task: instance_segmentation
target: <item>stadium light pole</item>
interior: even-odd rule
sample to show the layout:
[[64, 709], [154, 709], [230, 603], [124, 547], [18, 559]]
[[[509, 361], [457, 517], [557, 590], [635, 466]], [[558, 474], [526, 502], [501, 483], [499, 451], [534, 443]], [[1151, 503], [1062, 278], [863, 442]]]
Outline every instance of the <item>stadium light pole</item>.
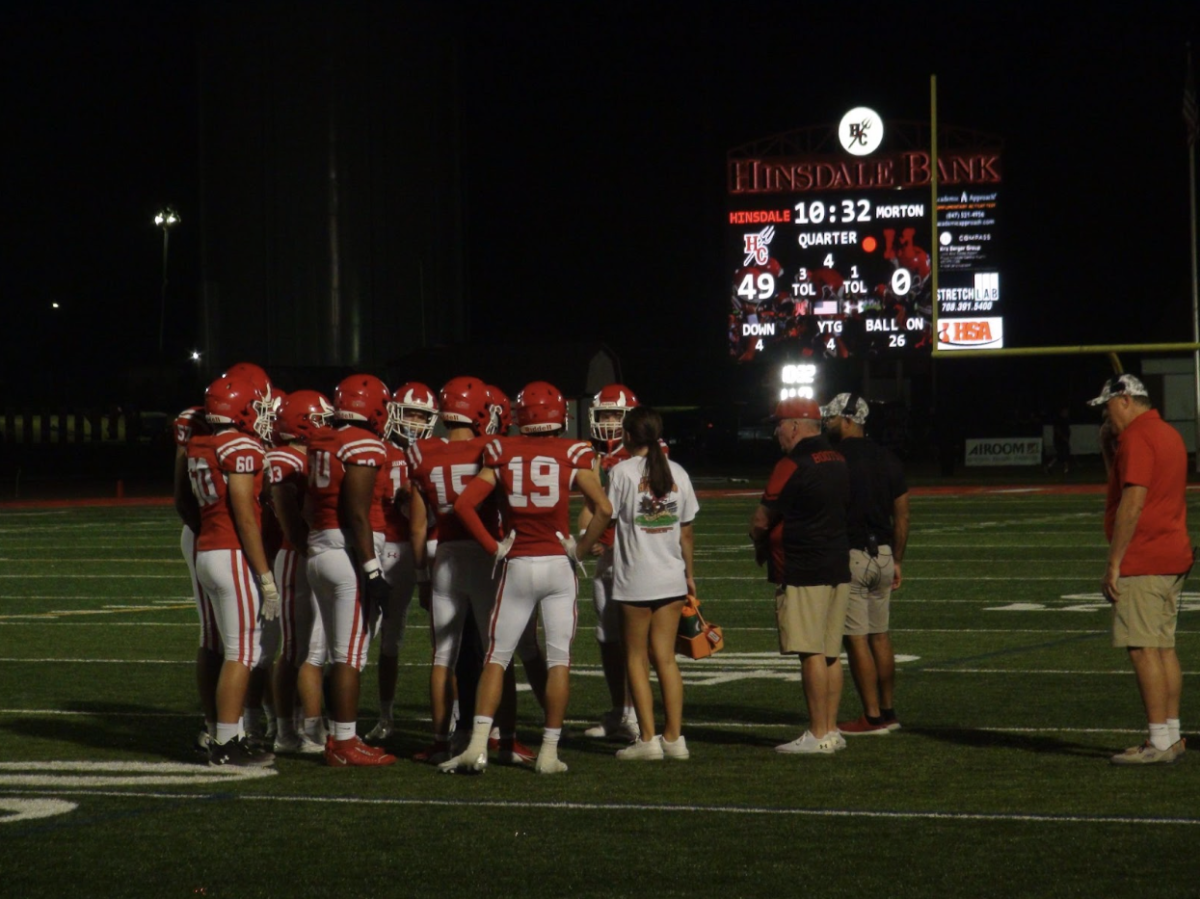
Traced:
[[163, 240], [162, 279], [160, 301], [160, 323], [158, 341], [158, 350], [161, 358], [164, 348], [165, 316], [166, 296], [168, 277], [168, 261], [169, 233], [170, 229], [181, 222], [181, 218], [174, 208], [169, 205], [154, 216], [154, 224], [163, 230]]

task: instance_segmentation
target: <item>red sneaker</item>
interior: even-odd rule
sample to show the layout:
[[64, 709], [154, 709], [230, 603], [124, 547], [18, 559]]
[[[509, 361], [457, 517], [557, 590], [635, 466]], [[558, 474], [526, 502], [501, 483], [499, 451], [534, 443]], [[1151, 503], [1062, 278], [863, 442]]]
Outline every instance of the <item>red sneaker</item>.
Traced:
[[434, 743], [415, 753], [412, 757], [414, 761], [423, 763], [436, 764], [447, 760], [450, 756], [450, 744], [448, 740], [436, 740]]
[[889, 726], [883, 722], [872, 724], [864, 715], [857, 720], [846, 722], [839, 722], [837, 726], [839, 731], [846, 736], [873, 735], [885, 735], [890, 733]]
[[336, 767], [359, 766], [387, 766], [396, 762], [396, 757], [377, 747], [368, 746], [357, 736], [344, 740], [334, 740], [331, 735], [327, 740], [324, 756], [327, 765]]
[[489, 751], [498, 753], [497, 763], [507, 765], [521, 765], [535, 763], [538, 754], [526, 746], [515, 738], [490, 738], [488, 745]]

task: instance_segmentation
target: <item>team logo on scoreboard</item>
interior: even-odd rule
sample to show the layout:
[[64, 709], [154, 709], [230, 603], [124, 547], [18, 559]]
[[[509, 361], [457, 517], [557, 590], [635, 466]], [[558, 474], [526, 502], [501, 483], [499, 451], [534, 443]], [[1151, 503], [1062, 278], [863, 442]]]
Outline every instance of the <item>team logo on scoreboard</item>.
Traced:
[[1003, 349], [1003, 319], [999, 317], [990, 317], [975, 319], [954, 319], [938, 318], [938, 350], [989, 349]]
[[847, 112], [842, 118], [838, 128], [838, 136], [843, 150], [855, 156], [866, 156], [877, 150], [882, 141], [884, 128], [882, 118], [873, 110], [866, 107], [857, 107]]
[[769, 226], [756, 233], [744, 234], [744, 247], [745, 257], [743, 265], [766, 265], [770, 258], [769, 246], [775, 235], [775, 226]]

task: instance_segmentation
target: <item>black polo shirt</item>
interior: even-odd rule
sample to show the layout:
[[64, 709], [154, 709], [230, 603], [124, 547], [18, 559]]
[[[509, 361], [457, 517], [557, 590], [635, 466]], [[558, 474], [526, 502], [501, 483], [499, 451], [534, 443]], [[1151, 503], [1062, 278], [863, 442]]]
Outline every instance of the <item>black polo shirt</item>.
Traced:
[[870, 535], [874, 535], [877, 545], [894, 545], [894, 500], [908, 492], [901, 463], [890, 451], [863, 437], [841, 439], [835, 446], [845, 458], [850, 475], [850, 501], [847, 528], [850, 549], [868, 549]]
[[836, 585], [850, 581], [849, 548], [846, 529], [849, 498], [849, 477], [846, 461], [823, 434], [801, 440], [775, 467], [761, 501], [770, 512], [781, 516], [781, 521], [772, 531], [771, 540], [774, 551], [768, 575], [774, 583], [792, 586]]

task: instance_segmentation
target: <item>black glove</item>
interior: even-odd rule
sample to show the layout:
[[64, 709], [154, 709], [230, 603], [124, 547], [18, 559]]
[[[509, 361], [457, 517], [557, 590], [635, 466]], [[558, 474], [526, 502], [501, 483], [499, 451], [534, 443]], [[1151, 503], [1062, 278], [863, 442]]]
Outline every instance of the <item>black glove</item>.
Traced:
[[367, 573], [366, 578], [365, 590], [363, 594], [364, 616], [370, 630], [373, 634], [378, 617], [386, 610], [390, 589], [380, 570]]

